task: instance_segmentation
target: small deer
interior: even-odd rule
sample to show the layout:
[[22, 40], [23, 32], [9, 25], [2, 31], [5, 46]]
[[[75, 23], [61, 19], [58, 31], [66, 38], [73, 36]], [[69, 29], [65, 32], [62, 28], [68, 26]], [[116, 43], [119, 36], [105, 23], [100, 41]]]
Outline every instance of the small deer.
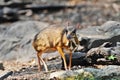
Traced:
[[[79, 43], [76, 33], [76, 29], [78, 28], [74, 27], [71, 28], [67, 27], [63, 27], [60, 25], [53, 25], [49, 27], [48, 27], [45, 29], [39, 32], [35, 37], [33, 42], [33, 46], [34, 48], [37, 52], [38, 63], [39, 71], [41, 71], [41, 62], [42, 62], [46, 71], [48, 71], [47, 65], [46, 64], [42, 58], [41, 56], [44, 52], [49, 53], [52, 51], [58, 51], [60, 54], [64, 62], [64, 66], [65, 70], [71, 69], [72, 55], [72, 50], [74, 50], [70, 48], [70, 44], [71, 42], [75, 44], [77, 48], [77, 45], [79, 45]], [[69, 51], [69, 64], [67, 67], [66, 60], [64, 54], [63, 49], [65, 49]]]

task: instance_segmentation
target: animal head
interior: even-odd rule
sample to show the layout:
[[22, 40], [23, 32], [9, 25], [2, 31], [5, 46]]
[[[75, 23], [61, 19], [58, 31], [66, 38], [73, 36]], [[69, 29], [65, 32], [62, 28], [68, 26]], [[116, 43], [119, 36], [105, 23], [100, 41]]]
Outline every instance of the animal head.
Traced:
[[[71, 41], [72, 40], [77, 38], [76, 31], [80, 26], [78, 23], [75, 27], [73, 27], [71, 28], [71, 27], [68, 22], [68, 25], [65, 30], [66, 35], [67, 39]], [[69, 27], [70, 27], [70, 28], [69, 28]]]
[[74, 28], [74, 26], [70, 26], [68, 21], [68, 25], [65, 29], [65, 31], [67, 39], [71, 41], [71, 40], [76, 38], [76, 36], [77, 38], [76, 31], [79, 27], [81, 25], [77, 24]]
[[65, 29], [65, 33], [68, 40], [70, 40], [70, 41], [76, 37], [76, 29], [74, 28], [68, 28], [70, 29]]
[[72, 50], [76, 48], [77, 49], [80, 44], [78, 38], [76, 34], [76, 31], [79, 27], [78, 23], [75, 27], [69, 26], [69, 25], [65, 28], [65, 32], [67, 40], [69, 40], [69, 46]]

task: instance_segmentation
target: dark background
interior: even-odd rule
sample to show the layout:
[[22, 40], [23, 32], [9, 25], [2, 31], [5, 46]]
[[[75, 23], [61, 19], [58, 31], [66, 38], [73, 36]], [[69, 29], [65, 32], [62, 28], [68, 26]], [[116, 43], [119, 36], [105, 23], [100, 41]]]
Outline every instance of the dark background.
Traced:
[[52, 23], [61, 23], [65, 22], [70, 21], [73, 23], [79, 23], [83, 26], [100, 25], [105, 22], [109, 20], [111, 20], [120, 21], [120, 0], [0, 0], [0, 23], [9, 23], [17, 21], [35, 20], [40, 21]]

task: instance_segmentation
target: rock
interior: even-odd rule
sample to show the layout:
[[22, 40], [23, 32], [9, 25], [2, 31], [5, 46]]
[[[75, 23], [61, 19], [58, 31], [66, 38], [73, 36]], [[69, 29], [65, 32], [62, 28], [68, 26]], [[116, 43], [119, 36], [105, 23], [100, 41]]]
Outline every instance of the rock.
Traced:
[[92, 80], [90, 79], [94, 79], [94, 78], [91, 73], [87, 72], [82, 69], [77, 70], [71, 71], [72, 70], [68, 71], [59, 71], [51, 73], [49, 78], [52, 79], [66, 80], [72, 80], [76, 79], [80, 80], [84, 79], [83, 80], [87, 79]]
[[[100, 64], [98, 60], [98, 59], [105, 58], [106, 59], [108, 55], [109, 57], [110, 53], [109, 53], [111, 48], [104, 48], [96, 47], [98, 48], [93, 48], [88, 51], [86, 55], [86, 59], [87, 58], [89, 63], [94, 64]], [[107, 63], [107, 60], [106, 61]]]
[[[77, 65], [82, 65], [99, 64], [113, 64], [117, 65], [120, 64], [120, 59], [119, 61], [120, 55], [120, 50], [119, 45], [120, 39], [119, 41], [120, 35], [120, 23], [115, 21], [109, 21], [100, 26], [85, 28], [87, 29], [78, 30], [77, 35], [78, 33], [78, 37], [80, 41], [80, 45], [84, 46], [86, 48], [82, 51], [84, 52], [79, 51], [72, 54], [72, 66]], [[66, 54], [66, 59], [68, 65], [69, 62], [69, 56], [70, 55]], [[107, 59], [110, 57], [112, 57], [115, 59], [111, 60]]]
[[0, 2], [0, 6], [1, 5], [5, 4], [4, 0], [1, 0]]
[[120, 66], [110, 65], [108, 66], [107, 66], [101, 69], [89, 68], [85, 68], [76, 70], [64, 71], [58, 71], [51, 73], [49, 78], [56, 79], [61, 79], [59, 80], [65, 79], [63, 80], [70, 79], [75, 80], [73, 79], [83, 80], [87, 79], [88, 80], [113, 80], [111, 79], [119, 80], [120, 76], [119, 78], [120, 74]]
[[4, 71], [0, 73], [0, 80], [3, 80], [9, 76], [12, 75], [13, 72], [11, 71]]
[[107, 78], [111, 77], [120, 76], [120, 66], [118, 66], [110, 65], [102, 69], [101, 70], [99, 73], [99, 75], [98, 73], [96, 77], [98, 78], [102, 77], [100, 78], [104, 78], [102, 79], [109, 77]]
[[47, 24], [49, 23], [45, 23], [36, 21], [20, 21], [22, 22], [17, 22], [10, 25], [7, 25], [10, 27], [6, 27], [2, 25], [0, 25], [1, 30], [0, 33], [3, 33], [1, 34], [0, 35], [0, 59], [1, 61], [8, 60], [14, 60], [21, 61], [21, 62], [25, 60], [25, 61], [30, 59], [31, 58], [37, 57], [36, 56], [35, 51], [32, 46], [32, 41], [35, 35], [36, 34], [41, 30], [49, 25]]
[[86, 58], [88, 62], [88, 63], [93, 64], [103, 64], [110, 65], [108, 64], [116, 65], [120, 65], [120, 48], [114, 47], [107, 48], [103, 47], [96, 47], [98, 48], [93, 48], [88, 51], [85, 57], [86, 57]]
[[[78, 65], [82, 66], [86, 66], [96, 64], [109, 65], [113, 64], [111, 65], [120, 65], [120, 47], [119, 46], [111, 47], [110, 48], [111, 44], [112, 43], [107, 42], [105, 44], [104, 42], [101, 46], [94, 48], [91, 49], [86, 52], [74, 52], [72, 55], [72, 66], [78, 66]], [[67, 64], [69, 64], [69, 54], [65, 54]], [[64, 67], [63, 60], [62, 61], [62, 67]]]
[[[80, 52], [74, 52], [72, 55], [72, 66], [76, 66], [81, 65], [82, 66], [89, 65], [89, 63], [88, 63], [86, 58], [84, 57], [86, 57], [86, 53]], [[67, 65], [69, 64], [69, 54], [65, 54]], [[64, 68], [63, 59], [62, 61], [62, 68]]]
[[3, 13], [9, 16], [12, 16], [16, 14], [17, 13], [17, 9], [7, 8], [9, 7], [4, 7], [3, 9]]
[[108, 66], [107, 66], [102, 69], [86, 68], [84, 70], [91, 73], [92, 73], [95, 79], [98, 80], [113, 80], [111, 79], [119, 80], [120, 79], [119, 75], [120, 77], [120, 66], [110, 65]]
[[90, 27], [80, 30], [79, 29], [77, 33], [78, 35], [78, 36], [86, 39], [87, 43], [84, 45], [88, 48], [86, 49], [90, 49], [93, 48], [98, 47], [104, 43], [107, 42], [111, 42], [112, 44], [112, 46], [116, 46], [116, 42], [120, 42], [119, 37], [120, 39], [120, 22], [113, 21], [109, 21], [100, 26]]
[[2, 62], [0, 62], [0, 70], [4, 70], [4, 67]]
[[104, 42], [106, 43], [102, 43], [104, 44], [98, 47], [93, 48], [89, 50], [88, 51], [86, 55], [86, 58], [89, 60], [86, 60], [90, 63], [95, 64], [104, 64], [108, 65], [109, 64], [116, 65], [120, 65], [120, 48], [119, 44], [120, 42], [116, 42], [116, 46], [112, 47], [110, 46], [112, 46], [111, 42]]

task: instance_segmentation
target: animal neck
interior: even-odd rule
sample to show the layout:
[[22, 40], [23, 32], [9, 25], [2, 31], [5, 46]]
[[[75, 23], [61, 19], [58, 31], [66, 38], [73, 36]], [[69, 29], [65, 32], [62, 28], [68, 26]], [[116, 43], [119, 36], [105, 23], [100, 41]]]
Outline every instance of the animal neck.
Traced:
[[74, 40], [73, 40], [76, 45], [79, 45], [80, 44], [78, 39], [77, 35], [75, 35]]
[[65, 46], [68, 46], [70, 41], [68, 40], [66, 34], [64, 32], [62, 42]]
[[69, 42], [69, 47], [73, 52], [77, 50], [79, 45], [79, 42], [76, 36], [75, 38], [74, 38], [70, 41]]

